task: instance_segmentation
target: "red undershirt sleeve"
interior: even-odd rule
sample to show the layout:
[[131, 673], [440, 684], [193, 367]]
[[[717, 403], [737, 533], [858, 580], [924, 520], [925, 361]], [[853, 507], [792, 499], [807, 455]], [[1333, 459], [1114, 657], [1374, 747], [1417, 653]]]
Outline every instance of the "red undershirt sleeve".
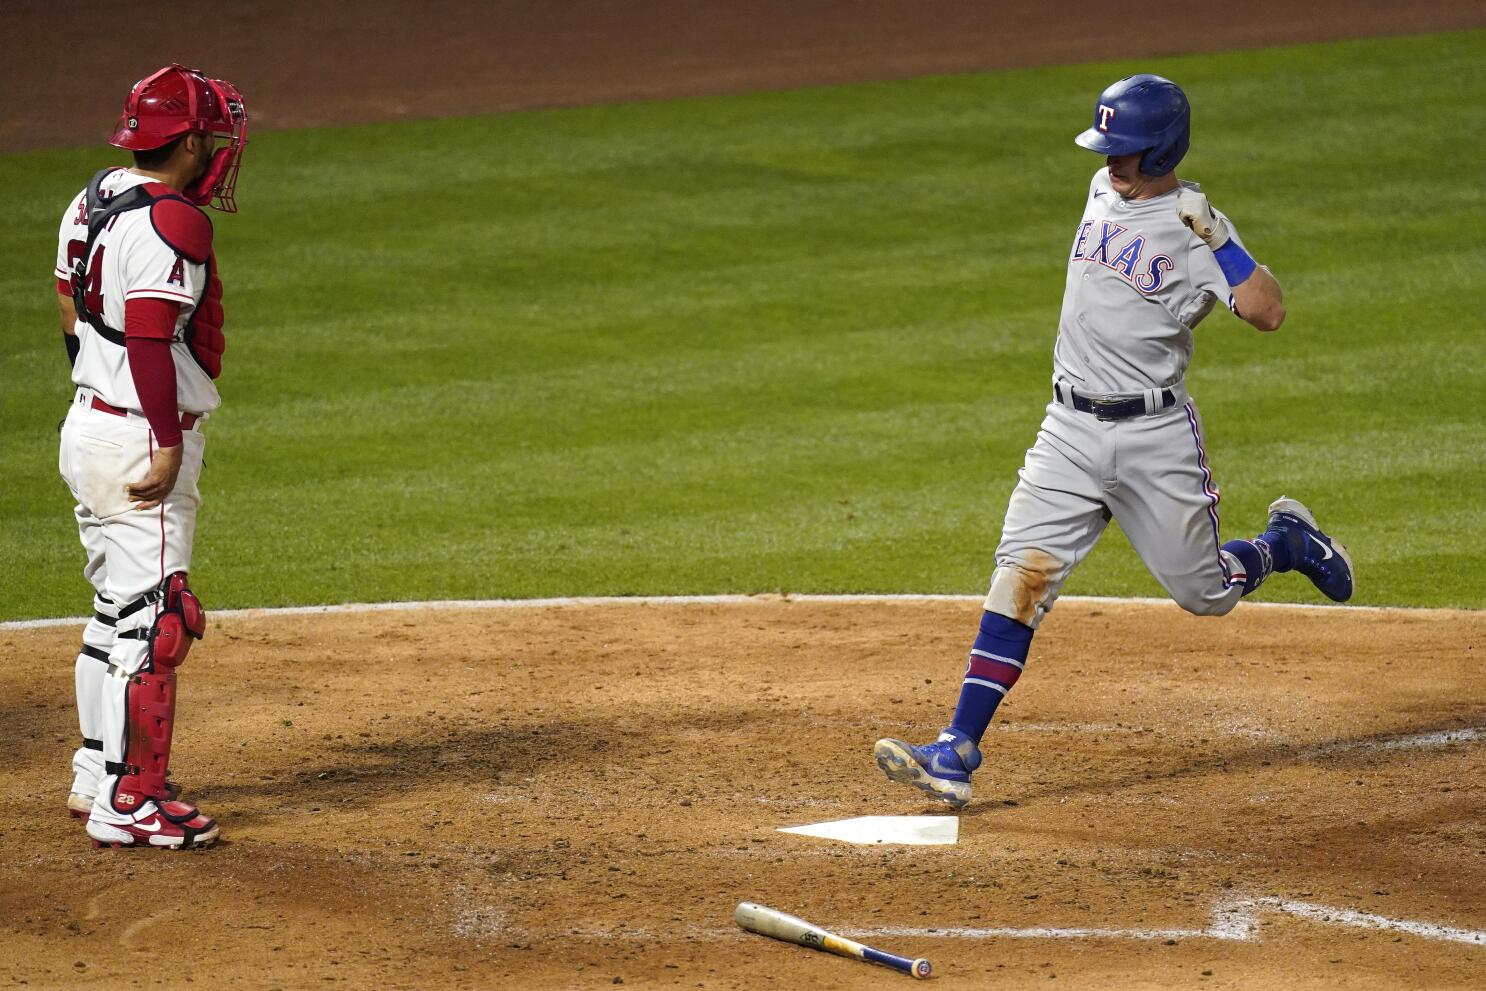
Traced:
[[182, 442], [178, 409], [176, 375], [171, 343], [180, 309], [180, 303], [151, 297], [141, 297], [125, 301], [125, 334], [129, 368], [139, 398], [141, 410], [149, 422], [159, 447], [174, 447]]

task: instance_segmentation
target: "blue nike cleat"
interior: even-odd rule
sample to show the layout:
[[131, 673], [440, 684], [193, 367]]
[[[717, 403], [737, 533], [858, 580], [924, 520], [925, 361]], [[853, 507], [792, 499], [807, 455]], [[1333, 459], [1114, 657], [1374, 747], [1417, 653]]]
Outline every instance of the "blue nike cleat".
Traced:
[[970, 775], [981, 763], [980, 752], [972, 740], [956, 730], [946, 728], [935, 742], [922, 746], [914, 746], [895, 739], [881, 739], [874, 747], [876, 762], [890, 780], [914, 786], [957, 809], [967, 805], [971, 795]]
[[1354, 571], [1351, 559], [1345, 547], [1320, 530], [1311, 512], [1299, 501], [1282, 496], [1269, 506], [1269, 532], [1283, 535], [1291, 552], [1294, 570], [1309, 578], [1321, 592], [1333, 601], [1344, 602], [1352, 597]]

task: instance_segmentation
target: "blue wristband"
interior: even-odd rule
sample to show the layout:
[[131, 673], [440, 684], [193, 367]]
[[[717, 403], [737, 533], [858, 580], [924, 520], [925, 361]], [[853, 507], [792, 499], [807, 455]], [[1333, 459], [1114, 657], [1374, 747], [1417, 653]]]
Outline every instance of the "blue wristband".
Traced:
[[1236, 287], [1248, 279], [1257, 267], [1255, 260], [1235, 241], [1231, 239], [1213, 253], [1230, 287]]

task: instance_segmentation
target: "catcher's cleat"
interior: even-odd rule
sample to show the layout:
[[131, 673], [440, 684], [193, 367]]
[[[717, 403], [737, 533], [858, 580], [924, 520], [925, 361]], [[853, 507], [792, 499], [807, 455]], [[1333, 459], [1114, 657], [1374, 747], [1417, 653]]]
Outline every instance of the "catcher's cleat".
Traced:
[[945, 729], [934, 743], [916, 746], [894, 739], [880, 739], [873, 750], [876, 762], [890, 780], [914, 786], [956, 809], [964, 807], [971, 798], [970, 774], [982, 763], [980, 753], [973, 740], [953, 729]]
[[1333, 601], [1344, 602], [1352, 597], [1354, 571], [1350, 555], [1344, 546], [1320, 530], [1312, 513], [1299, 501], [1282, 496], [1269, 506], [1269, 533], [1281, 534], [1291, 552], [1292, 569], [1309, 578], [1321, 592]]
[[[95, 797], [74, 792], [70, 792], [66, 804], [68, 813], [71, 817], [86, 820], [90, 817]], [[181, 788], [177, 782], [168, 780], [166, 784], [166, 797], [168, 801], [178, 800], [181, 793]]]
[[138, 845], [176, 849], [187, 849], [207, 846], [216, 841], [220, 831], [218, 824], [189, 803], [174, 801], [159, 803], [147, 800], [140, 811], [127, 817], [105, 819], [94, 813], [88, 820], [87, 832], [95, 848], [108, 847], [116, 848]]

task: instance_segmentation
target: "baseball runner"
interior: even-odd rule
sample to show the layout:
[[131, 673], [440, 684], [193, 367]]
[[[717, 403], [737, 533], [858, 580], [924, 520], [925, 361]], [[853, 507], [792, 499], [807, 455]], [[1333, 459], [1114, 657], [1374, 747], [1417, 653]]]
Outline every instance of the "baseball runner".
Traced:
[[1073, 568], [1088, 554], [1114, 517], [1148, 568], [1181, 607], [1198, 615], [1224, 615], [1275, 572], [1298, 571], [1335, 602], [1353, 595], [1353, 568], [1346, 549], [1319, 529], [1309, 509], [1283, 496], [1270, 505], [1267, 529], [1252, 540], [1219, 541], [1218, 490], [1208, 464], [1200, 416], [1183, 383], [1196, 327], [1221, 299], [1241, 318], [1262, 331], [1278, 330], [1285, 317], [1280, 286], [1266, 268], [1255, 263], [1227, 217], [1212, 208], [1198, 184], [1179, 180], [1174, 170], [1188, 149], [1190, 110], [1181, 88], [1163, 77], [1143, 73], [1115, 82], [1097, 100], [1092, 126], [1075, 137], [1078, 145], [1106, 156], [1106, 165], [1093, 175], [1082, 219], [1074, 232], [1054, 357], [1053, 398], [1009, 502], [988, 595], [952, 722], [935, 741], [921, 747], [888, 738], [875, 744], [875, 760], [891, 780], [914, 786], [959, 809], [971, 798], [970, 776], [982, 762], [979, 744], [995, 710], [1024, 670], [1032, 638]]
[[240, 93], [230, 83], [172, 64], [134, 85], [110, 143], [133, 152], [134, 167], [104, 169], [75, 197], [61, 221], [55, 276], [64, 338], [77, 390], [61, 431], [59, 469], [71, 492], [95, 605], [74, 670], [82, 744], [75, 753], [68, 812], [84, 821], [95, 846], [198, 847], [217, 840], [218, 824], [179, 796], [167, 778], [175, 709], [176, 669], [205, 629], [205, 614], [188, 581], [204, 443], [202, 424], [221, 403], [215, 385], [225, 347], [221, 290], [205, 204], [230, 213], [248, 120]]

